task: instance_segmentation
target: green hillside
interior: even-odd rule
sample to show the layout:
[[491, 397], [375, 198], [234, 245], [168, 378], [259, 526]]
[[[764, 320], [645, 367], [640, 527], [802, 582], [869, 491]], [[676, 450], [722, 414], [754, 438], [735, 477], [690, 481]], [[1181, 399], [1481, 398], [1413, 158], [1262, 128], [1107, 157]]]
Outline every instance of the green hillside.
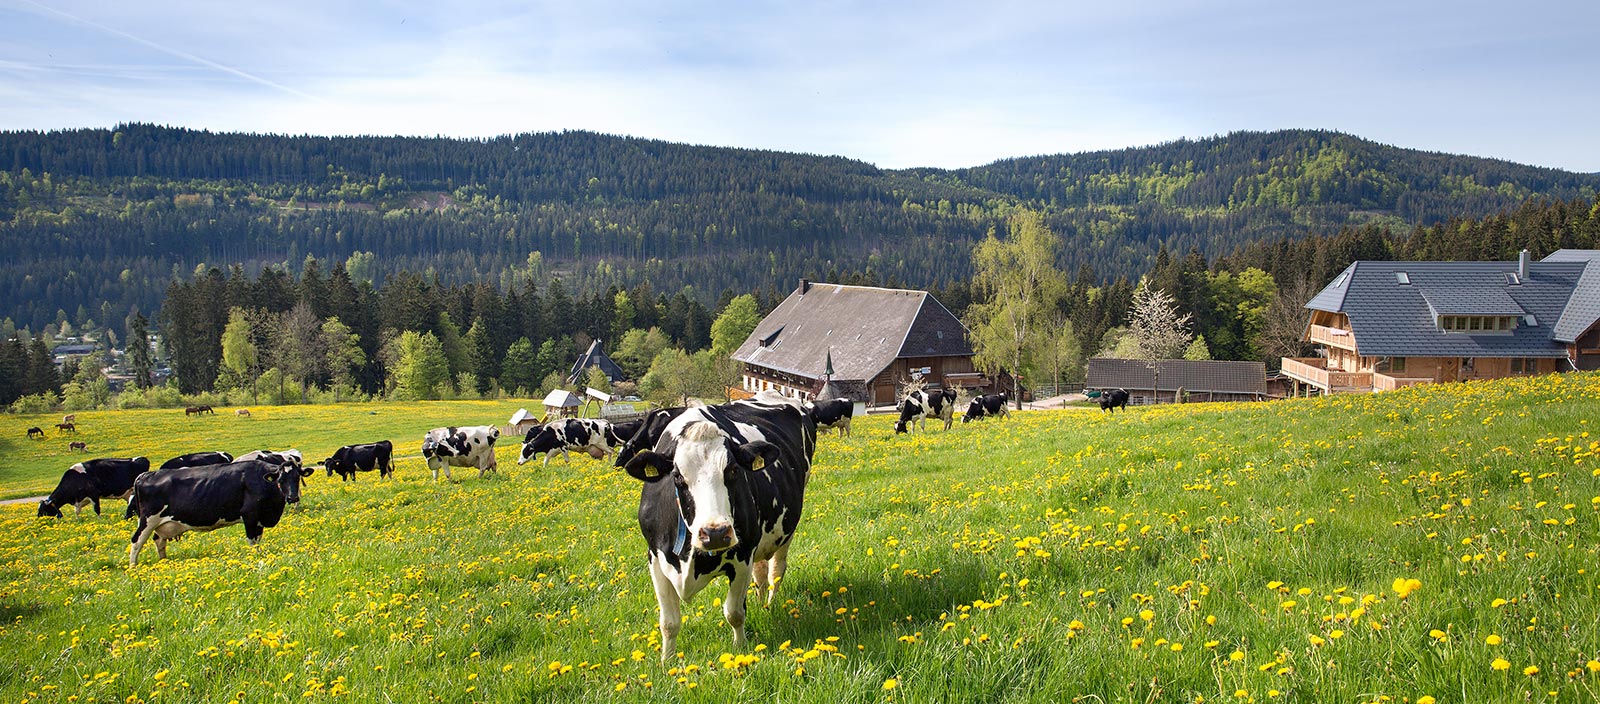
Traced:
[[1061, 266], [1091, 265], [1100, 277], [1136, 276], [1148, 268], [1162, 242], [1174, 251], [1230, 252], [1243, 244], [1367, 223], [1406, 225], [1488, 216], [1533, 198], [1591, 198], [1600, 188], [1600, 177], [1395, 148], [1332, 132], [1243, 133], [1117, 151], [1012, 159], [973, 169], [890, 171], [845, 158], [697, 146], [578, 132], [527, 134], [480, 140], [222, 134], [135, 124], [100, 130], [0, 133], [0, 241], [19, 255], [0, 263], [0, 316], [37, 329], [63, 312], [69, 320], [121, 320], [132, 306], [153, 312], [170, 280], [202, 266], [289, 264], [297, 269], [307, 255], [342, 261], [355, 252], [371, 252], [375, 279], [400, 270], [435, 273], [443, 282], [506, 281], [518, 275], [559, 276], [579, 292], [648, 283], [670, 293], [690, 284], [707, 304], [722, 291], [787, 290], [798, 277], [833, 278], [844, 272], [866, 272], [879, 281], [925, 286], [966, 280], [971, 245], [1016, 206], [1041, 209], [1066, 240]]
[[[864, 418], [852, 438], [822, 437], [787, 575], [773, 608], [750, 608], [750, 650], [733, 652], [715, 584], [685, 608], [687, 623], [665, 668], [657, 665], [656, 611], [635, 522], [638, 484], [605, 465], [587, 460], [517, 468], [501, 447], [502, 477], [432, 485], [417, 460], [401, 461], [397, 481], [311, 482], [303, 502], [251, 549], [238, 528], [188, 536], [168, 549], [172, 559], [126, 568], [129, 524], [111, 517], [41, 521], [30, 506], [0, 508], [0, 643], [14, 664], [0, 675], [0, 696], [17, 701], [500, 701], [1373, 701], [1591, 701], [1600, 672], [1596, 556], [1600, 538], [1600, 442], [1591, 429], [1600, 376], [1575, 374], [1423, 387], [1383, 394], [1253, 404], [1166, 406], [1105, 415], [1089, 410], [1034, 412], [910, 436], [891, 434], [889, 417]], [[355, 429], [326, 430], [327, 408], [274, 408], [286, 424], [306, 413], [297, 445], [330, 446]], [[99, 416], [104, 432], [138, 434], [139, 413]], [[465, 412], [440, 403], [423, 410], [441, 424]]]

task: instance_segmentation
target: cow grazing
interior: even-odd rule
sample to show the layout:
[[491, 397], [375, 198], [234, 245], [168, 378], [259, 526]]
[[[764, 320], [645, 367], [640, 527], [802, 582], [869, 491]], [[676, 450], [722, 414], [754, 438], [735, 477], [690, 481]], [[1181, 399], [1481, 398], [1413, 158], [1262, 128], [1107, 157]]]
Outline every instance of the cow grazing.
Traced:
[[45, 439], [45, 434], [42, 428], [37, 426], [27, 428], [27, 437], [30, 439], [38, 439], [42, 440]]
[[848, 399], [821, 400], [810, 406], [809, 412], [819, 432], [827, 430], [836, 430], [840, 436], [847, 437], [851, 434], [850, 426], [854, 411], [854, 403]]
[[324, 463], [328, 477], [337, 473], [344, 480], [353, 482], [358, 471], [378, 471], [381, 479], [393, 474], [392, 443], [386, 439], [375, 443], [341, 446]]
[[968, 408], [963, 418], [963, 423], [987, 417], [996, 417], [1005, 418], [1009, 415], [1008, 400], [1008, 395], [1005, 391], [1001, 393], [981, 396], [973, 399]]
[[770, 606], [772, 595], [787, 566], [787, 552], [799, 522], [816, 439], [816, 424], [795, 400], [765, 392], [753, 398], [724, 405], [689, 409], [670, 422], [653, 448], [640, 451], [625, 465], [628, 474], [644, 483], [637, 517], [647, 548], [650, 573], [658, 604], [663, 664], [676, 650], [675, 640], [682, 623], [681, 608], [717, 576], [728, 576], [730, 584], [723, 611], [734, 634], [734, 647], [744, 648], [745, 595], [753, 575], [759, 593]]
[[620, 468], [626, 467], [627, 463], [641, 451], [652, 449], [662, 436], [670, 423], [689, 409], [685, 406], [650, 410], [643, 419], [636, 421], [638, 428], [619, 445], [614, 466]]
[[101, 513], [100, 500], [110, 498], [129, 499], [136, 478], [150, 470], [150, 463], [146, 457], [129, 458], [107, 458], [88, 460], [75, 464], [64, 473], [56, 489], [39, 504], [38, 517], [62, 517], [61, 508], [72, 504], [77, 510], [76, 515], [80, 515], [84, 505], [92, 503], [97, 516]]
[[954, 408], [957, 398], [957, 389], [946, 388], [937, 392], [918, 390], [910, 392], [902, 403], [900, 409], [900, 417], [895, 426], [895, 433], [906, 433], [914, 426], [921, 431], [927, 417], [939, 418], [944, 421], [946, 430], [950, 429], [953, 423]]
[[568, 419], [564, 421], [556, 421], [529, 430], [524, 439], [518, 461], [519, 466], [534, 459], [541, 453], [545, 453], [543, 466], [547, 466], [552, 455], [559, 451], [564, 459], [568, 459], [567, 450], [584, 451], [598, 459], [614, 451], [623, 441], [612, 428], [610, 422], [600, 419]]
[[204, 451], [200, 452], [190, 453], [174, 457], [164, 462], [158, 469], [164, 470], [187, 467], [193, 467], [228, 464], [234, 460], [231, 454], [221, 451]]
[[235, 414], [239, 417], [251, 417], [251, 412], [247, 409], [242, 408], [240, 409], [236, 409]]
[[69, 451], [78, 452], [87, 452], [87, 446], [85, 442], [79, 441], [73, 441], [68, 444]]
[[1122, 408], [1125, 410], [1129, 400], [1129, 395], [1127, 391], [1121, 388], [1102, 391], [1099, 400], [1099, 405], [1102, 411], [1108, 411], [1114, 413], [1117, 408]]
[[299, 502], [300, 472], [289, 466], [261, 460], [245, 460], [219, 466], [182, 468], [145, 474], [134, 483], [133, 494], [139, 521], [131, 539], [129, 567], [136, 565], [140, 551], [148, 540], [154, 538], [160, 557], [166, 558], [166, 542], [177, 538], [187, 531], [207, 531], [243, 523], [251, 545], [257, 544], [265, 528], [277, 526], [287, 504]]
[[443, 468], [447, 480], [451, 479], [450, 467], [476, 467], [480, 470], [479, 479], [483, 478], [489, 471], [497, 471], [497, 462], [494, 451], [494, 445], [500, 434], [498, 428], [493, 426], [438, 428], [430, 430], [425, 436], [422, 446], [422, 452], [433, 475], [434, 482], [438, 480], [439, 469]]

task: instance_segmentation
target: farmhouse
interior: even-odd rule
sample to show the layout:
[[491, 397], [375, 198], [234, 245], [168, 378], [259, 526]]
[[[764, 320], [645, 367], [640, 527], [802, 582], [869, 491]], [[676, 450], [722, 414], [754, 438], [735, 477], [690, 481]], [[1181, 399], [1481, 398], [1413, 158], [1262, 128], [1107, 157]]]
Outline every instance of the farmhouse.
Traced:
[[1105, 390], [1121, 388], [1128, 392], [1130, 403], [1142, 405], [1154, 403], [1263, 400], [1266, 396], [1265, 366], [1262, 362], [1171, 359], [1151, 362], [1143, 360], [1107, 358], [1093, 358], [1088, 361], [1086, 389]]
[[580, 383], [590, 367], [598, 367], [608, 380], [613, 382], [622, 380], [626, 377], [622, 369], [603, 351], [603, 342], [596, 338], [587, 349], [574, 363], [566, 380], [568, 384]]
[[802, 279], [796, 289], [766, 317], [731, 357], [744, 365], [741, 384], [747, 393], [773, 389], [791, 395], [815, 397], [822, 391], [831, 359], [832, 369], [830, 395], [871, 404], [894, 404], [900, 385], [920, 377], [931, 389], [949, 386], [988, 387], [990, 379], [975, 371], [964, 325], [931, 295], [923, 291], [816, 283]]
[[1525, 249], [1517, 262], [1399, 262], [1355, 261], [1305, 306], [1312, 311], [1303, 339], [1316, 345], [1319, 357], [1283, 359], [1282, 371], [1302, 393], [1381, 392], [1415, 384], [1600, 369], [1600, 250], [1560, 250], [1538, 262], [1531, 262]]

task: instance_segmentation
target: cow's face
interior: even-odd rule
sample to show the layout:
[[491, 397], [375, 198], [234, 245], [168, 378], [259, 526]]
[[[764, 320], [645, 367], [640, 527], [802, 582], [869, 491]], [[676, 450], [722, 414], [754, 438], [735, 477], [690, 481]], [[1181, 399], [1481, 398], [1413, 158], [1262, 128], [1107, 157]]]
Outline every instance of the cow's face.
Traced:
[[894, 430], [895, 434], [903, 434], [907, 432], [907, 421], [903, 420], [899, 420], [895, 423]]
[[625, 467], [629, 474], [642, 481], [653, 482], [669, 478], [675, 485], [681, 517], [688, 527], [692, 547], [699, 552], [716, 553], [735, 547], [741, 538], [735, 532], [733, 516], [733, 496], [747, 496], [746, 483], [749, 472], [761, 470], [778, 458], [777, 447], [764, 441], [736, 444], [713, 423], [702, 421], [685, 425], [672, 456], [650, 451], [638, 453]]
[[286, 464], [275, 466], [264, 475], [267, 481], [275, 484], [284, 497], [284, 501], [289, 504], [294, 504], [300, 502], [300, 486], [304, 478], [310, 471]]
[[519, 466], [535, 458], [540, 453], [547, 453], [562, 447], [564, 443], [560, 426], [555, 423], [541, 427], [532, 429], [525, 435], [518, 461]]
[[56, 506], [52, 501], [46, 499], [41, 501], [38, 511], [38, 517], [50, 517], [59, 518], [63, 517], [60, 507]]

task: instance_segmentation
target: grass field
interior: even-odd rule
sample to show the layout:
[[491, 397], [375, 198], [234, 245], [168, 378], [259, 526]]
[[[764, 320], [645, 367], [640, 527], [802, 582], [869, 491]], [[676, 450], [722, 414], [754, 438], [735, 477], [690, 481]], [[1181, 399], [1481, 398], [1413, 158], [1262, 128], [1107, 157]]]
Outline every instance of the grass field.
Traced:
[[[751, 649], [733, 653], [715, 584], [685, 608], [687, 623], [667, 667], [658, 666], [656, 611], [635, 522], [638, 483], [596, 461], [515, 467], [515, 441], [500, 448], [502, 476], [433, 485], [419, 459], [401, 460], [396, 482], [312, 480], [301, 503], [253, 549], [238, 528], [188, 536], [168, 548], [173, 559], [126, 567], [130, 522], [119, 521], [120, 501], [102, 518], [36, 520], [33, 505], [0, 508], [0, 645], [12, 666], [0, 671], [0, 698], [12, 701], [760, 701], [1425, 702], [1595, 701], [1600, 673], [1600, 456], [1590, 425], [1600, 401], [1600, 375], [1567, 375], [1282, 403], [1141, 408], [1107, 417], [1090, 410], [1039, 411], [915, 436], [891, 436], [889, 417], [858, 420], [854, 439], [822, 438], [801, 525], [774, 609], [750, 608]], [[160, 450], [121, 444], [115, 454], [298, 445], [313, 458], [341, 443], [391, 437], [407, 452], [428, 426], [503, 420], [517, 404], [443, 403], [274, 409], [253, 421], [221, 416]], [[153, 443], [186, 420], [170, 411], [79, 415], [98, 437]], [[40, 492], [70, 457], [34, 458], [24, 440], [9, 441], [4, 488], [11, 495]], [[4, 418], [3, 433], [21, 439], [26, 419]]]

